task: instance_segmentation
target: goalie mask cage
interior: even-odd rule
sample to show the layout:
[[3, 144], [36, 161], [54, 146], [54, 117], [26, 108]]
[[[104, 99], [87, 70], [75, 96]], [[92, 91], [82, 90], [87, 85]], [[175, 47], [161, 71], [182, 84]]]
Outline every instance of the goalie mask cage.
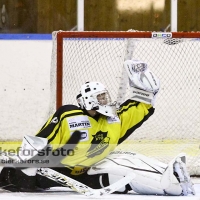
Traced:
[[200, 175], [200, 68], [200, 33], [175, 32], [171, 33], [141, 32], [136, 31], [120, 32], [78, 32], [56, 31], [52, 33], [53, 39], [52, 61], [51, 72], [51, 97], [50, 110], [49, 114], [51, 114], [60, 106], [66, 104], [77, 104], [76, 100], [76, 96], [80, 91], [80, 86], [88, 81], [99, 81], [106, 85], [109, 91], [113, 101], [120, 103], [127, 99], [129, 94], [128, 78], [123, 69], [123, 60], [131, 58], [144, 61], [148, 63], [148, 67], [159, 77], [161, 84], [160, 90], [156, 100], [155, 109], [155, 113], [123, 143], [117, 149], [124, 150], [129, 150], [146, 155], [167, 163], [174, 157], [181, 152], [185, 152], [187, 156], [187, 166], [191, 175]]

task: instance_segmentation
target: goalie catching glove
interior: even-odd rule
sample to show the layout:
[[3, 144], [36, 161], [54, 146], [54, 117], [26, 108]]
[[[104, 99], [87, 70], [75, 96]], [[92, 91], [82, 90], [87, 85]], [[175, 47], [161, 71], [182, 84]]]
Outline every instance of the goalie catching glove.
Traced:
[[129, 84], [131, 88], [131, 99], [136, 100], [134, 101], [145, 102], [143, 103], [154, 105], [154, 104], [157, 92], [158, 93], [160, 85], [159, 79], [154, 75], [154, 73], [149, 70], [146, 63], [142, 61], [136, 60], [127, 60], [124, 62], [124, 66], [129, 78]]

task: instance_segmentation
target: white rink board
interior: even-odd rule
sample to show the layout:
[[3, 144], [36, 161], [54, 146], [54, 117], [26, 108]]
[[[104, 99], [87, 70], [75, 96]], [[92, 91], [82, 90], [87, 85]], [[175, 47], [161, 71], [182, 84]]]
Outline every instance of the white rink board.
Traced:
[[0, 108], [1, 115], [0, 116], [0, 141], [9, 140], [21, 140], [24, 134], [35, 135], [39, 128], [43, 125], [46, 120], [46, 115], [49, 108], [50, 88], [50, 68], [51, 62], [52, 40], [0, 40], [0, 97], [1, 101]]

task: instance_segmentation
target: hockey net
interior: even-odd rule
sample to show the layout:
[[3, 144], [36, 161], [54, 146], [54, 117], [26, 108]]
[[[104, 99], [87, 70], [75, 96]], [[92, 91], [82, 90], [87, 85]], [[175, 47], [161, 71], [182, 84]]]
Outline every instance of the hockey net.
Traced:
[[[191, 175], [200, 175], [200, 73], [199, 67], [200, 59], [200, 33], [167, 33], [145, 32], [132, 31], [124, 32], [71, 32], [59, 31], [53, 33], [52, 67], [51, 68], [51, 100], [50, 115], [60, 106], [66, 104], [76, 104], [76, 96], [79, 92], [81, 85], [88, 81], [99, 81], [106, 85], [111, 95], [113, 101], [122, 102], [127, 99], [129, 94], [127, 77], [123, 70], [123, 60], [130, 57], [147, 62], [149, 67], [159, 78], [161, 82], [161, 87], [155, 105], [156, 110], [153, 116], [137, 130], [121, 145], [117, 148], [124, 150], [129, 150], [146, 155], [167, 163], [174, 157], [181, 152], [185, 152], [187, 156], [187, 166]], [[128, 49], [130, 42], [132, 46]]]

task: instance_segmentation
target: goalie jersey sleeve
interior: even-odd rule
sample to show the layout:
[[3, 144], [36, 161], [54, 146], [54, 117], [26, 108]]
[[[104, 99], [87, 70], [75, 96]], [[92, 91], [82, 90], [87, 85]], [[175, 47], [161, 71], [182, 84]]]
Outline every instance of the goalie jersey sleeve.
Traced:
[[59, 108], [53, 116], [48, 119], [48, 120], [41, 129], [36, 136], [43, 137], [48, 139], [48, 143], [52, 145], [53, 150], [60, 148], [65, 145], [71, 136], [74, 131], [78, 130], [82, 133], [80, 142], [77, 145], [75, 149], [73, 149], [73, 156], [66, 156], [63, 160], [62, 158], [61, 164], [71, 170], [71, 175], [78, 175], [83, 173], [92, 165], [106, 157], [109, 153], [115, 149], [117, 145], [123, 141], [153, 113], [153, 108], [148, 105], [129, 100], [123, 104], [118, 112], [118, 116], [114, 118], [103, 116], [105, 115], [100, 115], [94, 118], [88, 115], [86, 111], [82, 110], [78, 107], [73, 105], [66, 105]]
[[128, 137], [148, 119], [154, 112], [154, 107], [153, 109], [152, 105], [139, 102], [132, 100], [127, 100], [121, 105], [119, 110], [118, 111], [118, 115], [120, 119], [121, 123], [121, 133], [120, 138], [118, 144], [119, 144], [125, 140]]

